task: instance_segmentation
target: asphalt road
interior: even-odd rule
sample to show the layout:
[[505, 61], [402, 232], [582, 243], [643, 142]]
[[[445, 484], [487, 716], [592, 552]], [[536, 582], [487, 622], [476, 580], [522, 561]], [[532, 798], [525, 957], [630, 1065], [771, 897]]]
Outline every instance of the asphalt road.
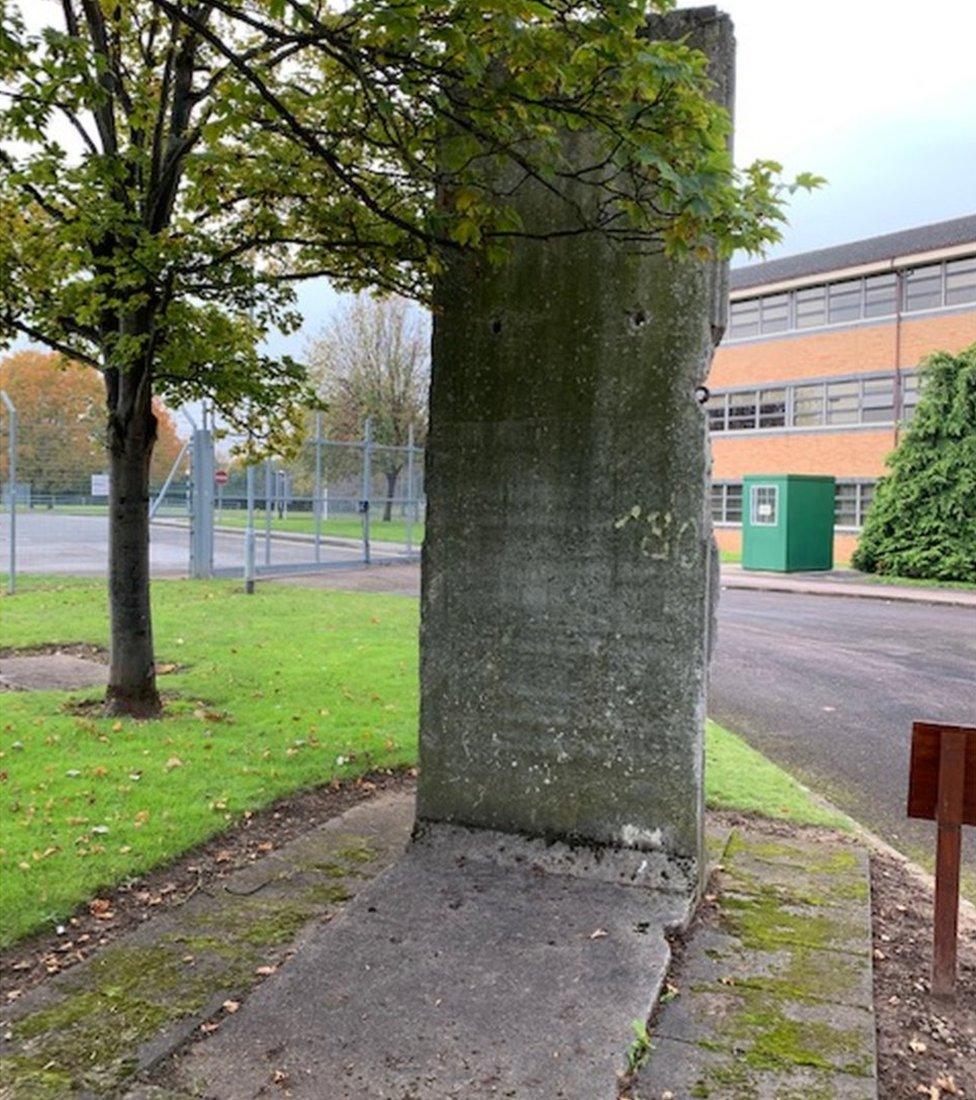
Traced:
[[[106, 515], [80, 515], [44, 510], [17, 513], [17, 570], [24, 573], [60, 573], [82, 575], [103, 575], [107, 570], [108, 520]], [[158, 576], [186, 576], [189, 563], [189, 531], [184, 521], [170, 519], [153, 523], [151, 528], [150, 555], [152, 574]], [[275, 568], [296, 569], [315, 560], [313, 541], [271, 536], [270, 543], [270, 562]], [[244, 556], [244, 531], [218, 531], [214, 539], [214, 565], [216, 569], [242, 571]], [[320, 558], [326, 563], [350, 565], [361, 560], [361, 546], [351, 541], [346, 545], [323, 541]], [[3, 513], [0, 517], [0, 571], [6, 571], [9, 540], [9, 515]], [[259, 574], [266, 561], [266, 543], [263, 529], [257, 532], [256, 559]], [[373, 547], [378, 560], [396, 555], [399, 551]]]
[[[722, 591], [717, 644], [711, 672], [709, 715], [719, 723], [745, 736], [748, 741], [893, 845], [927, 865], [934, 850], [934, 828], [930, 823], [906, 820], [905, 812], [911, 723], [921, 718], [976, 726], [976, 613], [972, 609], [869, 599], [733, 590]], [[976, 830], [970, 828], [963, 844], [967, 892], [972, 895], [976, 880]]]

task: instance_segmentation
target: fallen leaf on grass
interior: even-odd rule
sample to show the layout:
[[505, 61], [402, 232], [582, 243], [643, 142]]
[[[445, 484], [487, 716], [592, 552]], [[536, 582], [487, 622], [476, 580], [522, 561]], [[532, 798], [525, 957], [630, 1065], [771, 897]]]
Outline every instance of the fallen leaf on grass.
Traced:
[[177, 756], [171, 756], [166, 762], [165, 767], [167, 771], [183, 766], [183, 761]]
[[264, 965], [256, 968], [254, 973], [259, 976], [266, 976], [274, 974], [277, 970], [277, 966], [271, 965]]
[[227, 1000], [222, 1004], [222, 1008], [229, 1014], [234, 1014], [240, 1009], [240, 1002], [232, 1000]]

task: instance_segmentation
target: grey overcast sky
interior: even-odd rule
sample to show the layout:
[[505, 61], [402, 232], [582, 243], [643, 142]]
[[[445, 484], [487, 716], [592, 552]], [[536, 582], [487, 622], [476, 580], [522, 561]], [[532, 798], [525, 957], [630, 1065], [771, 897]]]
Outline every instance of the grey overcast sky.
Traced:
[[[806, 169], [827, 177], [829, 183], [817, 192], [795, 197], [781, 243], [767, 253], [769, 257], [800, 252], [976, 212], [976, 0], [930, 0], [924, 5], [895, 0], [726, 0], [717, 5], [732, 14], [737, 42], [736, 157], [742, 165], [760, 156], [780, 160], [789, 175]], [[327, 284], [303, 286], [300, 305], [306, 320], [301, 333], [269, 341], [272, 349], [299, 354], [335, 308], [336, 298]]]

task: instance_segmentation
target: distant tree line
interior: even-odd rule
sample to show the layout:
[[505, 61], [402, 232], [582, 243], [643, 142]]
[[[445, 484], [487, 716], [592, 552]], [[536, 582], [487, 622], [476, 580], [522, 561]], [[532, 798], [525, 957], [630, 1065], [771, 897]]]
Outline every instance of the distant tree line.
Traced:
[[[0, 359], [0, 388], [7, 392], [18, 412], [17, 484], [29, 486], [34, 496], [89, 493], [91, 475], [105, 472], [108, 468], [104, 404], [104, 385], [99, 371], [52, 353], [24, 349]], [[158, 437], [151, 461], [150, 483], [158, 486], [165, 479], [182, 446], [172, 415], [158, 401], [154, 409], [159, 422]], [[0, 478], [5, 484], [9, 476], [6, 433], [0, 459]]]

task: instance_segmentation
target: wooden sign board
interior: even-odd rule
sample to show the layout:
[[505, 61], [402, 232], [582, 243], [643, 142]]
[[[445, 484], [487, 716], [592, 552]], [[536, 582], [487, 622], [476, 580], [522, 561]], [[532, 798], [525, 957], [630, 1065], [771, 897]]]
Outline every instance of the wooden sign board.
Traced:
[[908, 809], [909, 817], [935, 820], [937, 824], [937, 842], [933, 923], [934, 927], [931, 990], [934, 996], [954, 996], [956, 979], [961, 848], [961, 829], [964, 824], [976, 825], [976, 728], [917, 722], [913, 724]]
[[[908, 817], [930, 820], [941, 820], [948, 824], [976, 825], [976, 728], [949, 726], [916, 721], [913, 725], [908, 806]], [[939, 776], [944, 732], [949, 732], [964, 743], [960, 759], [963, 794], [961, 806], [944, 807], [955, 820], [946, 820], [945, 813], [939, 814]]]

